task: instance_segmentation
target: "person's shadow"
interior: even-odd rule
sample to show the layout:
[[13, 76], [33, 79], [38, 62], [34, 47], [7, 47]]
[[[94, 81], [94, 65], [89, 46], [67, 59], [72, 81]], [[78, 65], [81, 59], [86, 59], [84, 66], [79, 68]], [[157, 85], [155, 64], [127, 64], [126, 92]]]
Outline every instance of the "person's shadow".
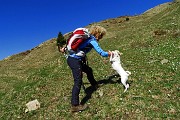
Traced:
[[[98, 85], [103, 86], [101, 85], [112, 84], [121, 83], [121, 81], [119, 80], [113, 80], [113, 79], [118, 77], [119, 78], [120, 77], [119, 74], [115, 74], [111, 76], [110, 76], [105, 79], [100, 80], [98, 81]], [[93, 86], [89, 86], [89, 87], [85, 89], [86, 96], [82, 99], [81, 104], [85, 104], [91, 97], [94, 91], [95, 92], [97, 89], [97, 87]]]

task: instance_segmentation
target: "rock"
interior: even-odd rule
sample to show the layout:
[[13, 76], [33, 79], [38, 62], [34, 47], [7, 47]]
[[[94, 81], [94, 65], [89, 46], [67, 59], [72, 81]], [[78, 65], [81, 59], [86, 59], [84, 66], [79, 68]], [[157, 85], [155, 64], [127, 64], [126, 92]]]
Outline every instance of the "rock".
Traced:
[[31, 101], [26, 104], [27, 110], [26, 108], [25, 113], [30, 112], [28, 111], [38, 110], [36, 109], [40, 108], [40, 104], [36, 98], [35, 100]]

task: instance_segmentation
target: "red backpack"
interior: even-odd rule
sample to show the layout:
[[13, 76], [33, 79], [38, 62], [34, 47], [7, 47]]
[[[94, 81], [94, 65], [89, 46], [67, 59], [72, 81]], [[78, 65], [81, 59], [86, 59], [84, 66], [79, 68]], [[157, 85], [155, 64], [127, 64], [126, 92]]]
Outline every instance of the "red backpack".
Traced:
[[70, 50], [77, 51], [78, 47], [86, 40], [90, 37], [90, 35], [88, 31], [88, 29], [84, 28], [77, 28], [77, 29], [72, 32], [74, 33], [72, 33], [67, 41], [67, 50]]

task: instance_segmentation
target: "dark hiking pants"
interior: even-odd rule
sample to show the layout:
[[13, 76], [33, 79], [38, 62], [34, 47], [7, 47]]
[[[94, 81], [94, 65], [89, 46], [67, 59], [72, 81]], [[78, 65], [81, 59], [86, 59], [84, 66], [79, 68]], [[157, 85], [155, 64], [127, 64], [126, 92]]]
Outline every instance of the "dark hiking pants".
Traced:
[[79, 95], [82, 83], [82, 72], [85, 72], [87, 75], [87, 77], [92, 86], [96, 85], [97, 83], [95, 79], [94, 78], [92, 68], [87, 65], [85, 59], [84, 60], [80, 60], [72, 57], [68, 57], [67, 60], [67, 62], [72, 71], [72, 73], [74, 80], [74, 84], [72, 90], [72, 95], [71, 104], [75, 106], [78, 105], [79, 105]]

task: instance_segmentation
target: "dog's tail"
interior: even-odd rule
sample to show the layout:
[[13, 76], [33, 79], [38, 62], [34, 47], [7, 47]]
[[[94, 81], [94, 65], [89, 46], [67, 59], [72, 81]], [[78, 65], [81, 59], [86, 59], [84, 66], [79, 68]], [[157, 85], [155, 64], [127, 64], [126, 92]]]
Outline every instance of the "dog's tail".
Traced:
[[130, 71], [126, 71], [127, 74], [130, 75], [131, 75], [131, 72]]

